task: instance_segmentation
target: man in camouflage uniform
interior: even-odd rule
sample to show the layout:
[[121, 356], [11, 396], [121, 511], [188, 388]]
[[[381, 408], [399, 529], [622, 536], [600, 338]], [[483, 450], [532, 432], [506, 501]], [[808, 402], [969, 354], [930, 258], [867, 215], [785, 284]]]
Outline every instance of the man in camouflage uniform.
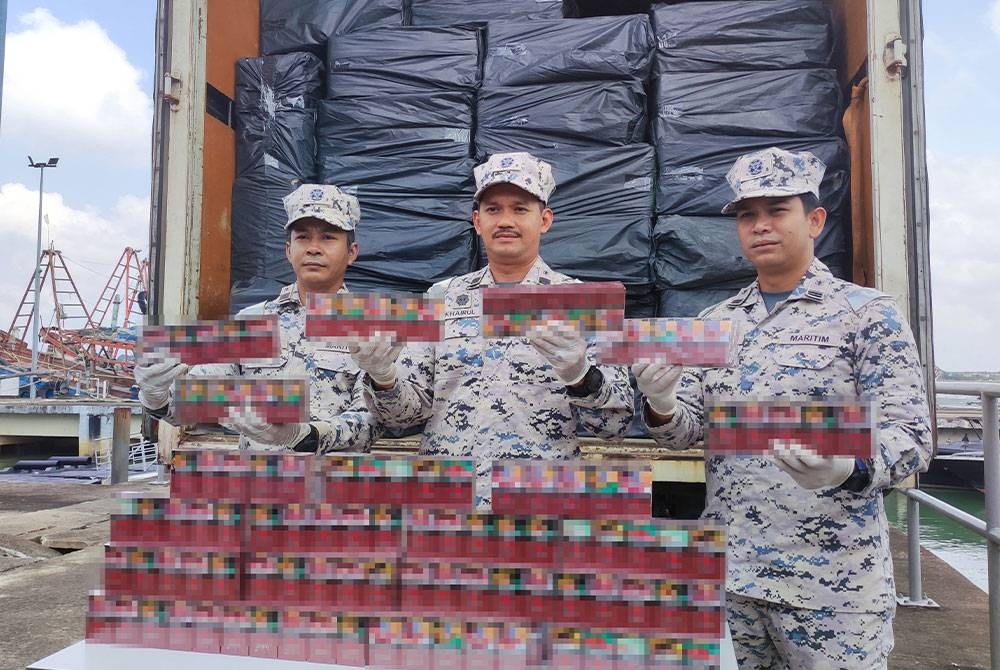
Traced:
[[305, 184], [284, 199], [286, 214], [286, 255], [295, 272], [296, 282], [282, 289], [277, 298], [243, 309], [237, 316], [277, 314], [281, 344], [280, 358], [270, 361], [248, 361], [243, 364], [209, 364], [190, 367], [172, 361], [135, 366], [135, 376], [140, 388], [139, 397], [144, 407], [154, 415], [162, 417], [169, 413], [170, 389], [174, 380], [184, 374], [207, 376], [308, 377], [310, 390], [309, 422], [298, 424], [264, 424], [248, 419], [240, 419], [226, 425], [241, 432], [241, 448], [270, 449], [290, 449], [322, 453], [329, 451], [366, 451], [381, 432], [362, 398], [361, 373], [345, 346], [329, 346], [309, 341], [304, 336], [306, 293], [347, 292], [343, 280], [347, 267], [357, 258], [358, 248], [354, 231], [360, 219], [360, 208], [357, 199], [334, 186]]
[[704, 397], [772, 398], [875, 397], [878, 435], [874, 459], [826, 458], [776, 445], [774, 457], [706, 457], [707, 505], [704, 516], [728, 524], [727, 617], [741, 668], [885, 668], [891, 647], [895, 593], [882, 490], [927, 467], [932, 449], [927, 402], [920, 364], [912, 335], [896, 305], [883, 293], [834, 278], [825, 265], [813, 257], [813, 242], [825, 225], [826, 213], [818, 204], [818, 190], [826, 166], [809, 152], [791, 153], [774, 148], [740, 157], [727, 175], [736, 197], [722, 212], [734, 214], [743, 251], [758, 271], [758, 280], [733, 297], [702, 312], [703, 317], [735, 320], [745, 327], [737, 368], [697, 370], [657, 364], [633, 367], [644, 399], [643, 414], [652, 436], [663, 446], [687, 449], [703, 438]]
[[631, 420], [634, 402], [625, 368], [592, 365], [594, 343], [588, 343], [574, 326], [556, 323], [534, 330], [527, 339], [481, 339], [481, 287], [524, 284], [540, 286], [571, 283], [576, 280], [552, 270], [539, 256], [540, 239], [553, 223], [554, 213], [545, 205], [555, 188], [550, 165], [525, 152], [497, 154], [475, 169], [477, 187], [473, 223], [486, 248], [488, 265], [485, 269], [440, 282], [429, 289], [428, 295], [445, 297], [444, 342], [406, 349], [400, 357], [400, 347], [375, 339], [357, 344], [355, 358], [365, 372], [365, 397], [376, 417], [387, 425], [405, 427], [427, 420], [420, 452], [477, 458], [477, 503], [482, 509], [490, 505], [491, 461], [514, 458], [578, 458], [577, 422], [605, 439], [623, 436]]

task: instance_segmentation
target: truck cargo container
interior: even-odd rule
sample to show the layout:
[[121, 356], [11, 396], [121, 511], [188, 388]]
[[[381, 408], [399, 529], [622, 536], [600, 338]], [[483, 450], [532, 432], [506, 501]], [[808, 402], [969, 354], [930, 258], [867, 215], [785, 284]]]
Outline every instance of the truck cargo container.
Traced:
[[[157, 15], [156, 93], [154, 124], [152, 203], [150, 243], [151, 281], [150, 321], [173, 324], [182, 320], [224, 318], [229, 314], [232, 189], [235, 177], [236, 135], [233, 126], [236, 60], [261, 53], [260, 4], [255, 0], [159, 0]], [[849, 210], [851, 263], [843, 273], [859, 284], [877, 288], [893, 296], [908, 317], [920, 351], [930, 399], [934, 390], [928, 239], [929, 222], [923, 101], [921, 0], [823, 0], [833, 20], [833, 62], [845, 107], [844, 135], [850, 151], [851, 181]], [[655, 454], [657, 481], [698, 482], [703, 476], [696, 454]], [[651, 443], [639, 440], [619, 445], [589, 443], [587, 448], [598, 454], [652, 455]], [[616, 14], [619, 2], [575, 3], [589, 14]]]

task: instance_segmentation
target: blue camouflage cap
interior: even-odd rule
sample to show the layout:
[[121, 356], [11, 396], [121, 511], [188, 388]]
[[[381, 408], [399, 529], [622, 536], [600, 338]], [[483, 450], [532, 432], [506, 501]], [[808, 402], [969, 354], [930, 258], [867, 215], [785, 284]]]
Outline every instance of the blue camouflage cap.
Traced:
[[738, 158], [727, 174], [727, 179], [735, 195], [734, 199], [724, 206], [722, 214], [731, 214], [738, 202], [749, 198], [790, 196], [811, 193], [819, 198], [819, 188], [827, 166], [820, 159], [810, 152], [791, 152], [775, 147], [743, 155]]
[[283, 229], [288, 230], [296, 221], [306, 218], [315, 218], [346, 231], [354, 230], [360, 221], [361, 215], [360, 206], [357, 198], [344, 192], [334, 185], [304, 184], [282, 199], [288, 219]]
[[473, 199], [478, 202], [483, 192], [492, 185], [503, 183], [510, 183], [523, 189], [546, 204], [556, 187], [550, 164], [526, 152], [493, 153], [486, 162], [475, 167], [474, 172], [477, 188]]

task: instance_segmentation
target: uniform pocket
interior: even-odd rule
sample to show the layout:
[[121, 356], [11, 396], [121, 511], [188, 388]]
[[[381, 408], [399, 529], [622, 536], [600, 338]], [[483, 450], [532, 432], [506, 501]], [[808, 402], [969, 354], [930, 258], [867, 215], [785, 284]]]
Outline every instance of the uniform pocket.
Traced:
[[276, 376], [284, 373], [287, 362], [287, 352], [283, 351], [281, 356], [273, 359], [251, 359], [245, 360], [242, 364], [242, 368], [245, 374], [256, 376]]
[[837, 347], [831, 346], [805, 345], [796, 345], [778, 348], [774, 354], [774, 359], [777, 364], [783, 367], [811, 370], [820, 370], [830, 366], [837, 356]]
[[355, 376], [360, 374], [360, 369], [353, 359], [350, 354], [339, 351], [316, 349], [313, 354], [313, 361], [318, 371], [336, 374], [339, 373], [349, 374]]

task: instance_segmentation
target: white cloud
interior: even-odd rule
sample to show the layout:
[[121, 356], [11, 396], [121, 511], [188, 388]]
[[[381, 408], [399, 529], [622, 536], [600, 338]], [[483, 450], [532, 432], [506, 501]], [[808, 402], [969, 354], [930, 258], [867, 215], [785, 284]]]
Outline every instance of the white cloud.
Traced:
[[139, 165], [148, 163], [153, 102], [140, 86], [142, 72], [130, 63], [124, 51], [113, 42], [98, 23], [88, 20], [70, 24], [61, 22], [46, 9], [39, 8], [19, 17], [16, 27], [7, 35], [4, 92], [4, 133], [7, 137], [30, 138], [37, 147], [58, 147], [62, 155], [95, 155]]
[[[43, 248], [47, 248], [49, 241], [61, 252], [87, 309], [92, 309], [107, 281], [118, 258], [126, 246], [144, 250], [147, 245], [149, 200], [129, 195], [120, 197], [113, 212], [105, 215], [90, 208], [76, 208], [67, 203], [59, 193], [46, 192], [44, 196], [44, 212], [48, 218], [48, 224], [43, 224]], [[0, 329], [7, 330], [26, 288], [31, 280], [36, 257], [36, 239], [39, 192], [19, 183], [7, 183], [0, 186], [0, 239], [4, 239], [4, 258], [9, 259], [0, 278]], [[41, 318], [44, 325], [52, 323], [53, 307], [49, 289], [43, 292]], [[83, 322], [67, 320], [66, 327], [80, 327]]]
[[1000, 258], [995, 253], [1000, 247], [1000, 230], [991, 217], [996, 193], [1000, 192], [1000, 159], [989, 157], [970, 159], [942, 158], [931, 155], [928, 160], [931, 216], [931, 267], [935, 358], [938, 366], [947, 370], [983, 370], [1000, 371], [1000, 350], [996, 345], [1000, 319]]
[[991, 29], [996, 35], [1000, 36], [1000, 0], [994, 0], [989, 9], [989, 17]]

